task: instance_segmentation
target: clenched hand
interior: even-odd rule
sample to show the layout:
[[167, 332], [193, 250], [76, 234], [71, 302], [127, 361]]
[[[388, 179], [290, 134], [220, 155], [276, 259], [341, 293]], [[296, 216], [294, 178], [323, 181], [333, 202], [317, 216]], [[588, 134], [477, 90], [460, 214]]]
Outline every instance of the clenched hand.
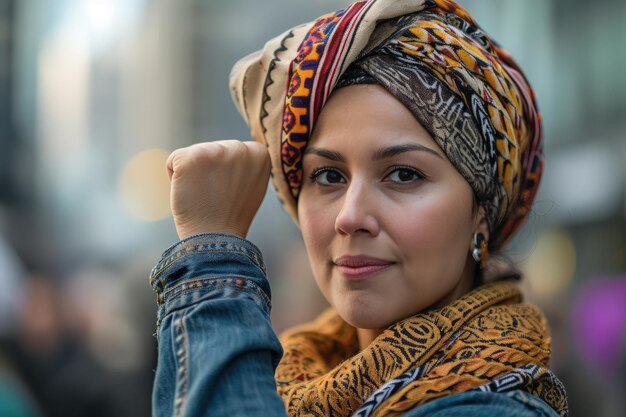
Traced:
[[218, 232], [229, 233], [245, 237], [266, 192], [270, 171], [270, 157], [264, 145], [256, 142], [245, 142], [234, 140], [225, 140], [198, 144], [176, 150], [168, 157], [167, 170], [171, 182], [170, 199], [171, 209], [179, 238], [183, 239], [194, 234], [204, 232]]

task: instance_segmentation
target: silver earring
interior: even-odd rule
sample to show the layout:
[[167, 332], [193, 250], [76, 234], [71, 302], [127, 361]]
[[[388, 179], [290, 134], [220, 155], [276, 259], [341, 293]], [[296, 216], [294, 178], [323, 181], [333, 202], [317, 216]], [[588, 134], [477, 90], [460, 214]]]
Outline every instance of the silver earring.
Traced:
[[472, 256], [477, 263], [480, 263], [480, 267], [483, 269], [486, 264], [488, 253], [487, 242], [484, 235], [480, 232], [476, 232], [473, 237], [473, 245], [474, 247], [472, 252]]
[[476, 247], [473, 249], [472, 256], [476, 262], [480, 262], [481, 260], [481, 250], [477, 247]]

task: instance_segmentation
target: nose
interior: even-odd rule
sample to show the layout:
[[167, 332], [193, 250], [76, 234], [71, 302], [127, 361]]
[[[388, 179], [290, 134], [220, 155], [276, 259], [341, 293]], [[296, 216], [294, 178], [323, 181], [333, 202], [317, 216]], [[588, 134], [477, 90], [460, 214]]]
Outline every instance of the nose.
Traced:
[[374, 237], [378, 235], [380, 231], [380, 227], [376, 211], [377, 207], [375, 199], [375, 192], [366, 185], [368, 184], [352, 182], [349, 186], [342, 198], [340, 210], [336, 218], [335, 225], [335, 232], [342, 235], [351, 235], [362, 234]]

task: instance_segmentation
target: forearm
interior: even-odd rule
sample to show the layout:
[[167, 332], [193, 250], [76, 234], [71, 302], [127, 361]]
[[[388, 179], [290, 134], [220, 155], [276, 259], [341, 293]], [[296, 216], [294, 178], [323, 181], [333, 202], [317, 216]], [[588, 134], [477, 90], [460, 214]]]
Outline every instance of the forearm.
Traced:
[[157, 293], [159, 305], [157, 332], [159, 348], [158, 360], [153, 392], [153, 416], [286, 416], [285, 409], [275, 389], [274, 370], [282, 354], [282, 349], [270, 323], [270, 291], [261, 254], [257, 248], [248, 241], [232, 235], [210, 233], [193, 236], [178, 243], [166, 251], [151, 275], [151, 284]]

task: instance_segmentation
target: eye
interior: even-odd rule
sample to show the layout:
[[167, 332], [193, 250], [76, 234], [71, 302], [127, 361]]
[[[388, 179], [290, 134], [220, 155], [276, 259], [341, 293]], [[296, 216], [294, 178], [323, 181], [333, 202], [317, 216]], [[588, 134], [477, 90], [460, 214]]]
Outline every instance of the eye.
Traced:
[[321, 168], [314, 171], [310, 176], [311, 180], [323, 186], [327, 186], [331, 185], [336, 184], [346, 183], [345, 179], [340, 172], [334, 169], [330, 168]]
[[409, 184], [424, 179], [425, 177], [421, 172], [413, 168], [407, 167], [397, 167], [390, 172], [384, 179], [397, 184]]

